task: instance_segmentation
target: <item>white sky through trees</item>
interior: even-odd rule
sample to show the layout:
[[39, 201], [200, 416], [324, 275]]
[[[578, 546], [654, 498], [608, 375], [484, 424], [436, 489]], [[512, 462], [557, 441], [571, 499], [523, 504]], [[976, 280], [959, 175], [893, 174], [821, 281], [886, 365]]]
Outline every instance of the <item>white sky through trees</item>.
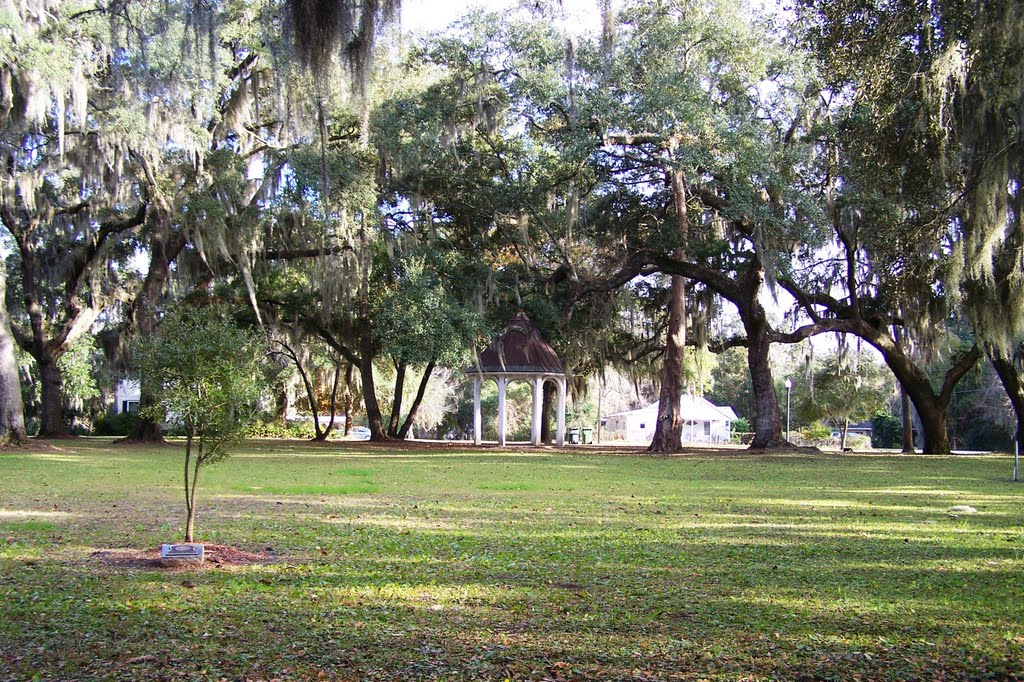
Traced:
[[[401, 14], [402, 31], [431, 31], [442, 30], [473, 9], [480, 8], [491, 11], [499, 11], [520, 5], [514, 0], [479, 0], [468, 2], [437, 2], [437, 0], [403, 0]], [[600, 13], [598, 0], [562, 0], [561, 4], [566, 16], [566, 26], [575, 26], [580, 33], [598, 31], [600, 27]]]

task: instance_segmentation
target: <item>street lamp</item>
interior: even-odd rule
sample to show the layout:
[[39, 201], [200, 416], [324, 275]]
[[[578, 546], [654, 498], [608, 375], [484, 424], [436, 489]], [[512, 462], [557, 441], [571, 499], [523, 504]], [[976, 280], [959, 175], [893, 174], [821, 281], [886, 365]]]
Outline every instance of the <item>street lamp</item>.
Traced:
[[787, 418], [786, 439], [788, 443], [790, 440], [790, 419], [791, 409], [790, 411], [791, 403], [791, 391], [793, 384], [792, 379], [787, 378], [784, 384], [787, 390]]

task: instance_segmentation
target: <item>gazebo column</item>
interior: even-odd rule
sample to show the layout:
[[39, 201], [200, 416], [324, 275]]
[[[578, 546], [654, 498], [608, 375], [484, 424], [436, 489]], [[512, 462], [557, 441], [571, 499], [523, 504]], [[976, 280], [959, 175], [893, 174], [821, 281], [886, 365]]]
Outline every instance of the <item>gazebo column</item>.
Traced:
[[533, 379], [533, 393], [531, 435], [531, 442], [533, 446], [541, 446], [541, 440], [543, 413], [543, 397], [544, 377], [538, 377]]
[[482, 425], [481, 402], [481, 378], [478, 376], [474, 381], [474, 414], [473, 418], [474, 432], [474, 444], [479, 446], [482, 442]]
[[503, 377], [498, 379], [497, 378], [498, 398], [497, 437], [499, 446], [504, 446], [506, 443], [506, 401], [507, 379]]
[[558, 380], [558, 398], [557, 419], [556, 442], [558, 447], [564, 447], [565, 427], [567, 379], [563, 376]]

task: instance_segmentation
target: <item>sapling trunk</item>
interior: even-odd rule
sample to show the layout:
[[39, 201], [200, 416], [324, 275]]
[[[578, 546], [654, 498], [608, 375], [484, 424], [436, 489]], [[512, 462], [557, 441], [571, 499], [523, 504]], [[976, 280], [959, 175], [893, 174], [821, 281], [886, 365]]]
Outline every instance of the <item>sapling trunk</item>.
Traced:
[[186, 449], [184, 467], [184, 489], [187, 517], [186, 521], [185, 542], [191, 542], [193, 533], [194, 517], [192, 502], [192, 497], [190, 493], [190, 485], [191, 455], [194, 438], [194, 432], [190, 427], [186, 442]]
[[199, 440], [198, 452], [196, 456], [192, 474], [191, 488], [188, 494], [187, 517], [185, 542], [194, 542], [194, 524], [196, 508], [196, 491], [199, 473], [206, 454], [206, 443], [205, 434], [201, 434]]

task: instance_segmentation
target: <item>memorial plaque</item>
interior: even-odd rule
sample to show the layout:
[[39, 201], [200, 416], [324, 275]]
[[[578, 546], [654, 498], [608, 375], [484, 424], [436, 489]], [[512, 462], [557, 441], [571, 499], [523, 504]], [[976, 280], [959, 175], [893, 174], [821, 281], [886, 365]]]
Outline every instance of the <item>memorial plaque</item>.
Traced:
[[193, 564], [202, 564], [204, 560], [204, 545], [196, 543], [184, 543], [180, 544], [165, 544], [161, 546], [161, 561], [166, 565]]

